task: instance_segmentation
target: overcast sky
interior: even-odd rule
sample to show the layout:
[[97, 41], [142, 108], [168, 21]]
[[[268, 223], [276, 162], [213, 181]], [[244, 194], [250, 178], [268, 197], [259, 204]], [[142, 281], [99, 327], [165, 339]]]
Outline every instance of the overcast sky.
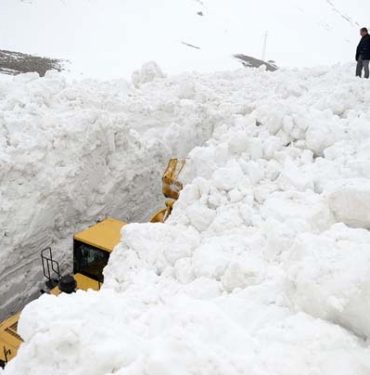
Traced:
[[[355, 48], [359, 38], [357, 30], [370, 12], [370, 1], [322, 0], [301, 1], [297, 0], [267, 0], [260, 2], [245, 0], [204, 0], [202, 5], [194, 0], [38, 0], [23, 2], [15, 0], [2, 0], [0, 11], [0, 36], [1, 48], [63, 58], [71, 60], [73, 70], [87, 76], [106, 78], [128, 76], [143, 63], [149, 60], [156, 60], [166, 73], [175, 73], [187, 70], [209, 71], [238, 67], [230, 56], [235, 53], [244, 53], [260, 58], [262, 54], [264, 35], [268, 32], [266, 58], [275, 60], [280, 66], [308, 66], [353, 61]], [[201, 49], [196, 49], [186, 46], [183, 42], [195, 45]], [[201, 10], [205, 16], [196, 15]]]

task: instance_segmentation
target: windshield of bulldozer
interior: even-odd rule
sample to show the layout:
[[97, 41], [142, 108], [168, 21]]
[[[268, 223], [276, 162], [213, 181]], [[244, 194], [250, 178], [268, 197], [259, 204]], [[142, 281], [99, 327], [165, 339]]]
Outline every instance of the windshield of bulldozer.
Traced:
[[103, 268], [107, 265], [109, 258], [109, 253], [100, 249], [76, 240], [74, 240], [74, 274], [80, 273], [92, 279], [103, 283]]

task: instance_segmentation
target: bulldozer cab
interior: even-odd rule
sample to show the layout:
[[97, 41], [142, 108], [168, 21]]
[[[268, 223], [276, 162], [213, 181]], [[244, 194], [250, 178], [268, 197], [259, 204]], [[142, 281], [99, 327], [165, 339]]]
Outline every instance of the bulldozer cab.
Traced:
[[[99, 290], [103, 281], [103, 271], [108, 262], [110, 254], [116, 245], [120, 242], [121, 236], [120, 232], [122, 228], [127, 223], [111, 218], [107, 218], [85, 230], [74, 235], [73, 240], [73, 276], [76, 282], [75, 289], [89, 290], [87, 289]], [[44, 274], [47, 280], [46, 284], [51, 294], [57, 295], [61, 293], [60, 283], [62, 279], [58, 263], [53, 259], [53, 255], [50, 248], [42, 250], [42, 259]]]
[[79, 233], [74, 236], [73, 253], [73, 274], [81, 274], [100, 283], [103, 283], [103, 270], [108, 262], [110, 254], [121, 239], [121, 228], [126, 225], [126, 223], [112, 218], [107, 218], [99, 223]]

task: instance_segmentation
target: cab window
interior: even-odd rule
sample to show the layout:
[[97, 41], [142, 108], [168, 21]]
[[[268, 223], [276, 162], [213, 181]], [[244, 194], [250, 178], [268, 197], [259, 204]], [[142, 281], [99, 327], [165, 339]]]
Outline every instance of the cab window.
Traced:
[[81, 242], [74, 240], [74, 273], [80, 273], [84, 275], [100, 282], [103, 282], [103, 268], [107, 265], [109, 257], [109, 253], [102, 250]]

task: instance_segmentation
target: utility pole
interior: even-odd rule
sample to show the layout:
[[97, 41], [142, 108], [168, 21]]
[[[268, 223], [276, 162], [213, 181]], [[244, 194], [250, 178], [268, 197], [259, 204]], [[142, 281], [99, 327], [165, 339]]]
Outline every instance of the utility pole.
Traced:
[[266, 55], [267, 43], [268, 35], [268, 31], [266, 31], [264, 37], [264, 41], [263, 45], [262, 56], [261, 60], [264, 61], [265, 61]]

